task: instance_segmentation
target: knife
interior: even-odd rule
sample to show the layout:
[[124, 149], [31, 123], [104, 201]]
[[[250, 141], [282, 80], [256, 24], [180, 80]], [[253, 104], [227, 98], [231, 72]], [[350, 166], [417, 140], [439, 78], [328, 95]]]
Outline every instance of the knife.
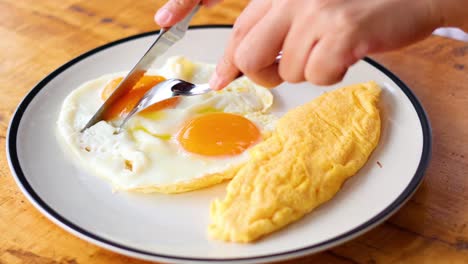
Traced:
[[176, 42], [183, 38], [188, 28], [189, 23], [194, 15], [199, 9], [201, 5], [197, 5], [183, 20], [168, 28], [162, 28], [156, 39], [143, 56], [118, 86], [107, 100], [103, 104], [88, 122], [81, 132], [92, 126], [102, 120], [105, 113], [115, 101], [132, 89], [134, 85], [135, 85], [151, 66], [156, 59], [169, 49]]

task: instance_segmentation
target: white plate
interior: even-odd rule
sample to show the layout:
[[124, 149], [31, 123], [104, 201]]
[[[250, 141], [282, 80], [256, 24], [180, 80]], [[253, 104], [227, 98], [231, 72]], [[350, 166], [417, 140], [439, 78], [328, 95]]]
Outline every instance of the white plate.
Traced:
[[[359, 173], [347, 181], [336, 197], [299, 221], [253, 244], [244, 245], [214, 241], [207, 238], [206, 229], [209, 222], [208, 208], [211, 200], [217, 196], [223, 196], [225, 185], [179, 195], [112, 193], [110, 186], [100, 179], [87, 173], [66, 157], [55, 136], [55, 128], [60, 106], [67, 94], [84, 82], [107, 73], [129, 70], [154, 39], [156, 32], [151, 32], [110, 43], [80, 56], [57, 69], [32, 89], [19, 106], [9, 127], [7, 150], [10, 167], [19, 187], [37, 209], [59, 226], [81, 238], [113, 251], [143, 259], [172, 262], [231, 262], [241, 263], [279, 260], [313, 253], [344, 242], [368, 230], [384, 220], [401, 207], [416, 189], [421, 181], [430, 156], [431, 139], [430, 128], [427, 118], [420, 104], [410, 90], [388, 70], [368, 59], [353, 66], [343, 82], [333, 87], [319, 88], [306, 83], [297, 85], [284, 84], [274, 90], [276, 101], [273, 112], [280, 113], [311, 100], [325, 91], [347, 84], [375, 80], [384, 87], [381, 99], [382, 135], [379, 145]], [[161, 64], [170, 55], [185, 55], [192, 59], [215, 63], [220, 56], [230, 31], [229, 27], [207, 26], [191, 28], [184, 39], [171, 48], [164, 58], [157, 60]]]

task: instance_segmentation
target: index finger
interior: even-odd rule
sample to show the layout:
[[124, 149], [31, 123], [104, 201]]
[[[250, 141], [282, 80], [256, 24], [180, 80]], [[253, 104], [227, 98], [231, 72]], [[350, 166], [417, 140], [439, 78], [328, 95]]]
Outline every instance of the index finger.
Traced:
[[233, 30], [222, 58], [218, 64], [215, 72], [210, 80], [210, 87], [215, 90], [218, 90], [223, 88], [232, 81], [239, 75], [239, 71], [234, 63], [234, 55], [240, 43], [249, 32], [266, 13], [271, 7], [271, 0], [252, 0], [249, 4], [237, 19], [234, 25]]

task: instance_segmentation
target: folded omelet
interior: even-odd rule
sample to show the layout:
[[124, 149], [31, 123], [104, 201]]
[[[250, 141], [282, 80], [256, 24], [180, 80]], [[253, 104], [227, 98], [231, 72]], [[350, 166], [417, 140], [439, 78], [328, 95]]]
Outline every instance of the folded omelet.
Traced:
[[215, 239], [237, 242], [250, 242], [281, 228], [292, 222], [297, 220], [334, 196], [347, 178], [355, 174], [366, 162], [379, 141], [381, 124], [377, 104], [381, 90], [376, 83], [370, 82], [343, 88], [327, 93], [304, 105], [290, 111], [278, 121], [276, 128], [268, 138], [251, 149], [251, 159], [235, 171], [234, 179], [228, 184], [226, 197], [222, 200], [216, 200], [212, 203], [210, 212], [212, 221], [208, 233]]

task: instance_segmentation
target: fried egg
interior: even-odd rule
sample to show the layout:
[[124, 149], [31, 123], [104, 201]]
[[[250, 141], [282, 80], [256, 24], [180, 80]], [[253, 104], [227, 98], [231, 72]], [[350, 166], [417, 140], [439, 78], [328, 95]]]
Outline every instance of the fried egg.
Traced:
[[117, 125], [139, 100], [145, 92], [164, 79], [177, 78], [196, 83], [206, 83], [214, 69], [214, 65], [191, 61], [181, 56], [168, 59], [163, 67], [149, 70], [131, 90], [114, 103], [105, 116], [105, 120], [80, 133], [86, 123], [113, 91], [122, 80], [125, 73], [109, 74], [85, 83], [68, 95], [62, 106], [57, 124], [59, 138], [63, 143], [65, 150], [73, 153], [73, 158], [92, 173], [109, 181], [116, 190], [129, 190], [143, 192], [154, 192], [175, 193], [189, 191], [209, 186], [233, 177], [234, 170], [249, 159], [248, 151], [265, 138], [275, 126], [276, 117], [268, 112], [273, 102], [273, 96], [268, 89], [257, 85], [244, 77], [232, 82], [226, 89], [197, 96], [173, 98], [152, 106], [132, 118], [120, 133], [117, 133]]

